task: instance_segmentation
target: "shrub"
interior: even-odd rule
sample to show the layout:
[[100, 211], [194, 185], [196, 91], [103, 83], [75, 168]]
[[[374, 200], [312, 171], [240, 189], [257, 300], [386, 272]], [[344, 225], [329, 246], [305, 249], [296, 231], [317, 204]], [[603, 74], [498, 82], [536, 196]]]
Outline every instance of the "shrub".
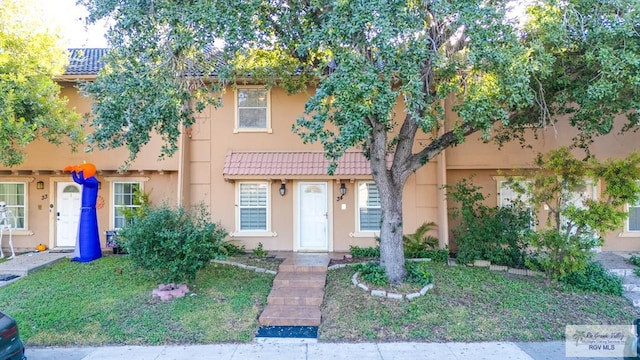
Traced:
[[434, 250], [423, 250], [415, 253], [412, 258], [429, 258], [434, 262], [446, 264], [448, 262], [449, 254], [449, 249], [436, 249]]
[[568, 274], [582, 272], [585, 268], [590, 260], [593, 256], [591, 249], [600, 245], [602, 240], [594, 238], [588, 234], [582, 236], [559, 232], [553, 229], [543, 230], [537, 233], [533, 233], [529, 236], [531, 245], [536, 251], [534, 254], [534, 260], [527, 259], [527, 266], [535, 270], [542, 271], [547, 275], [550, 280], [555, 282]]
[[533, 220], [530, 210], [517, 204], [503, 207], [490, 207], [483, 204], [486, 197], [480, 192], [481, 188], [471, 184], [464, 179], [455, 185], [449, 187], [449, 197], [456, 202], [460, 203], [461, 207], [453, 210], [452, 216], [461, 218], [461, 224], [453, 230], [458, 250], [457, 259], [459, 263], [470, 263], [476, 260], [488, 260], [494, 264], [520, 268], [524, 267], [527, 247], [527, 234], [531, 232], [530, 228]]
[[623, 292], [622, 281], [618, 276], [608, 273], [606, 269], [599, 263], [591, 260], [582, 271], [574, 272], [568, 274], [561, 279], [564, 282], [576, 288], [588, 291], [612, 295], [621, 296]]
[[140, 217], [136, 217], [132, 223], [126, 226], [119, 233], [134, 265], [144, 270], [152, 277], [159, 281], [171, 283], [193, 282], [199, 269], [207, 265], [211, 260], [217, 256], [226, 254], [226, 244], [224, 240], [227, 234], [225, 230], [208, 220], [209, 215], [204, 205], [199, 205], [190, 212], [181, 207], [174, 209], [165, 205], [158, 207], [149, 207], [145, 215]]
[[[356, 265], [355, 269], [359, 272], [362, 280], [376, 286], [384, 286], [389, 284], [385, 269], [377, 262], [370, 262]], [[405, 267], [407, 271], [403, 282], [405, 282], [422, 286], [431, 283], [433, 278], [431, 272], [427, 270], [427, 262], [405, 261]]]
[[403, 243], [404, 253], [406, 258], [417, 258], [423, 251], [437, 249], [439, 244], [438, 239], [426, 233], [432, 230], [437, 226], [434, 222], [426, 222], [417, 228], [415, 233], [411, 234], [403, 235]]
[[371, 284], [378, 286], [383, 286], [389, 284], [386, 274], [385, 269], [376, 262], [369, 262], [356, 265], [355, 269], [360, 273], [361, 279]]
[[260, 242], [259, 242], [257, 247], [252, 250], [253, 255], [258, 258], [264, 258], [268, 256], [268, 252], [263, 249], [263, 244]]
[[427, 266], [428, 266], [426, 262], [408, 261], [404, 263], [407, 271], [407, 273], [405, 277], [405, 281], [412, 284], [416, 284], [422, 286], [427, 285], [431, 283], [433, 279], [431, 272], [427, 270]]
[[355, 258], [379, 258], [380, 256], [380, 250], [379, 246], [373, 247], [368, 247], [350, 246], [350, 254]]

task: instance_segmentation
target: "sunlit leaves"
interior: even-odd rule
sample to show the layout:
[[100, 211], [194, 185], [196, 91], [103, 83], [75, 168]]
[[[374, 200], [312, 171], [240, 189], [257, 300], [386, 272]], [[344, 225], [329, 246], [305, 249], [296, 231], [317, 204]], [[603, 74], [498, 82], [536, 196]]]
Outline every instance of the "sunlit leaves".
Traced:
[[57, 145], [66, 140], [73, 148], [81, 139], [77, 114], [66, 108], [67, 100], [60, 97], [60, 87], [53, 81], [53, 77], [63, 74], [66, 57], [64, 50], [59, 45], [57, 37], [49, 32], [41, 25], [42, 21], [29, 7], [35, 5], [28, 1], [0, 0], [0, 163], [5, 166], [12, 166], [22, 163], [25, 159], [25, 147], [39, 137]]

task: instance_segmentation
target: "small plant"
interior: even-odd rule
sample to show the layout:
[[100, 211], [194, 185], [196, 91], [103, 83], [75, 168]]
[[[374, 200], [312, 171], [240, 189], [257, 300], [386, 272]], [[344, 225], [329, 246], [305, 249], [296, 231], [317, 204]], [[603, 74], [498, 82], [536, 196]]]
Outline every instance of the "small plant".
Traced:
[[373, 247], [368, 247], [350, 246], [350, 254], [351, 254], [353, 258], [379, 258], [380, 256], [380, 250], [379, 246]]
[[226, 251], [226, 255], [229, 256], [233, 256], [239, 254], [245, 253], [245, 246], [243, 245], [237, 245], [235, 244], [231, 241], [227, 241], [224, 245]]
[[[385, 270], [378, 262], [370, 262], [368, 263], [358, 264], [355, 268], [360, 274], [362, 280], [370, 284], [377, 286], [384, 286], [389, 285]], [[407, 273], [404, 278], [404, 282], [412, 284], [416, 284], [421, 286], [426, 285], [432, 282], [433, 277], [431, 273], [427, 268], [428, 264], [426, 262], [406, 261], [405, 266]]]
[[622, 281], [618, 276], [608, 273], [606, 269], [599, 263], [591, 260], [582, 271], [570, 273], [560, 280], [569, 285], [582, 290], [606, 294], [612, 295], [621, 296], [623, 292]]
[[634, 269], [634, 273], [635, 275], [640, 277], [640, 257], [636, 255], [631, 255], [629, 262], [637, 267], [638, 268]]
[[193, 282], [198, 271], [207, 265], [213, 259], [226, 253], [224, 237], [228, 234], [224, 229], [208, 220], [209, 216], [205, 206], [201, 204], [191, 211], [186, 211], [183, 207], [171, 208], [166, 205], [158, 207], [149, 207], [145, 215], [137, 218], [132, 223], [127, 225], [119, 232], [119, 236], [133, 263], [137, 267], [144, 270], [153, 278], [161, 282], [170, 283]]
[[425, 262], [407, 261], [405, 265], [407, 272], [405, 279], [406, 283], [416, 284], [422, 286], [432, 283], [433, 279], [433, 275], [428, 269], [428, 263]]
[[386, 274], [385, 269], [381, 267], [379, 263], [375, 262], [368, 262], [370, 263], [359, 264], [355, 267], [358, 272], [360, 272], [361, 279], [373, 285], [380, 286], [384, 286], [389, 284]]
[[415, 233], [411, 234], [403, 235], [403, 241], [404, 253], [406, 258], [417, 258], [423, 251], [437, 249], [439, 242], [437, 238], [426, 233], [434, 229], [437, 225], [433, 222], [426, 222], [417, 228]]
[[263, 244], [260, 242], [259, 242], [257, 247], [252, 250], [253, 255], [258, 258], [263, 259], [261, 258], [266, 258], [268, 255], [267, 251], [263, 250]]

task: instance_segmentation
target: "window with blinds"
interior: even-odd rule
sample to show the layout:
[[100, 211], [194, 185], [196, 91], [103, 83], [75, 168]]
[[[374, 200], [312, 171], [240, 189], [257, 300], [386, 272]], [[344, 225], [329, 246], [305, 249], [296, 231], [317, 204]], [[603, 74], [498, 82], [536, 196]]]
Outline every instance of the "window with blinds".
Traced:
[[358, 186], [357, 200], [358, 204], [358, 232], [376, 232], [380, 231], [382, 214], [380, 196], [377, 188], [374, 182], [360, 182]]
[[[0, 185], [0, 201], [5, 202], [8, 210], [11, 211], [12, 219], [10, 219], [11, 227], [15, 225], [16, 229], [26, 229], [26, 192], [25, 194], [26, 184], [21, 182], [2, 182]], [[12, 222], [15, 218], [15, 224]]]
[[265, 182], [240, 182], [238, 188], [238, 213], [239, 231], [268, 231], [267, 221], [268, 217], [268, 184]]

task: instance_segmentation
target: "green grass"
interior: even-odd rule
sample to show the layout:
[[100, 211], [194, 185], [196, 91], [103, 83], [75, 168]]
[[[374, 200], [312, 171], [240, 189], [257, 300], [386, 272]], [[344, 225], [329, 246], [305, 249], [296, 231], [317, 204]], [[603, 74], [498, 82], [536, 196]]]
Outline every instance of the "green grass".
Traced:
[[355, 270], [348, 268], [329, 271], [323, 307], [323, 320], [319, 332], [320, 340], [327, 341], [532, 341], [559, 340], [563, 338], [566, 324], [630, 324], [640, 313], [625, 298], [555, 288], [546, 285], [544, 280], [494, 272], [482, 268], [452, 267], [435, 264], [429, 264], [434, 276], [435, 287], [425, 296], [410, 300], [396, 300], [373, 297], [352, 285], [350, 279]]
[[257, 317], [264, 305], [274, 277], [225, 265], [211, 264], [199, 273], [195, 283], [189, 289], [194, 293], [186, 297], [165, 302], [152, 299], [151, 292], [158, 284], [143, 277], [132, 268], [127, 256], [108, 256], [89, 263], [80, 263], [64, 260], [0, 289], [0, 309], [8, 313], [18, 321], [22, 339], [29, 345], [46, 346], [124, 344], [162, 344], [240, 342], [251, 341], [257, 328]]

